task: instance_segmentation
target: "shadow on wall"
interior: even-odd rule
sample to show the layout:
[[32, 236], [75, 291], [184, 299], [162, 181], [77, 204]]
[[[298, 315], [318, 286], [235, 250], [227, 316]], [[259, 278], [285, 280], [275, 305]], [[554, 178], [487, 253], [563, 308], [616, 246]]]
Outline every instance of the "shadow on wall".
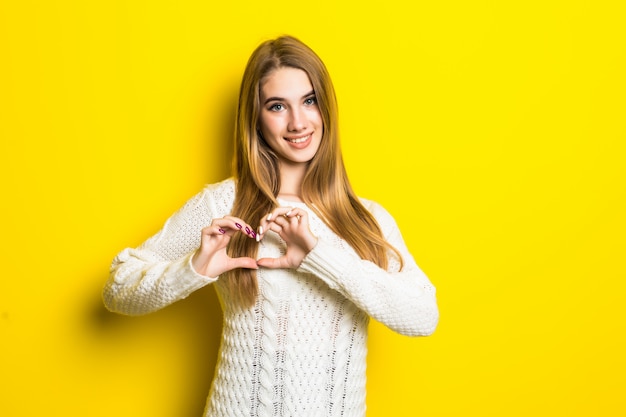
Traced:
[[[110, 347], [107, 351], [112, 355], [133, 351], [136, 345], [145, 346], [145, 339], [165, 338], [178, 337], [177, 343], [183, 343], [188, 354], [185, 359], [180, 359], [184, 362], [186, 379], [182, 384], [186, 387], [184, 403], [187, 408], [181, 409], [178, 417], [196, 417], [202, 415], [214, 373], [222, 329], [222, 313], [214, 287], [209, 285], [195, 292], [185, 299], [177, 302], [159, 311], [141, 317], [129, 317], [110, 312], [104, 307], [101, 296], [102, 285], [106, 282], [106, 276], [93, 281], [97, 284], [97, 294], [89, 307], [87, 328], [92, 332], [93, 342]], [[227, 84], [222, 92], [217, 92], [218, 102], [229, 103], [219, 107], [221, 114], [216, 118], [221, 122], [217, 125], [206, 125], [204, 137], [194, 150], [204, 157], [192, 163], [200, 163], [206, 166], [205, 178], [211, 178], [210, 182], [220, 181], [231, 176], [231, 162], [234, 148], [233, 137], [239, 86], [235, 84]], [[126, 363], [130, 360], [127, 356], [122, 362]], [[113, 363], [116, 358], [106, 358]], [[133, 374], [133, 369], [128, 369], [129, 374]], [[216, 99], [212, 93], [212, 100]]]
[[[93, 303], [88, 325], [96, 343], [107, 346], [107, 355], [124, 355], [129, 352], [127, 356], [120, 358], [122, 365], [133, 362], [131, 356], [136, 354], [137, 345], [145, 346], [147, 339], [167, 340], [176, 336], [178, 344], [184, 344], [187, 355], [183, 361], [185, 381], [171, 381], [166, 383], [186, 386], [185, 397], [182, 402], [186, 408], [180, 409], [180, 416], [196, 417], [202, 415], [214, 373], [218, 352], [222, 328], [222, 314], [218, 299], [213, 286], [209, 285], [192, 294], [187, 298], [156, 312], [144, 316], [132, 317], [109, 312], [104, 306], [99, 292]], [[122, 371], [132, 375], [136, 372], [130, 367]], [[106, 362], [117, 362], [115, 357], [107, 357]]]

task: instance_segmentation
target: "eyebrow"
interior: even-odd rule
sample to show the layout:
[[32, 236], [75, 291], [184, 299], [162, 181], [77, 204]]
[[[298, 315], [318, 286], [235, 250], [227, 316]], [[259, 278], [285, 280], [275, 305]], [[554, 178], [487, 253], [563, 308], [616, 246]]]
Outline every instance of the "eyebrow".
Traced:
[[[279, 97], [268, 97], [264, 102], [264, 104], [266, 104], [273, 101], [283, 101], [286, 99]], [[310, 92], [306, 94], [301, 97], [302, 99], [307, 98], [313, 95], [315, 95], [315, 91], [313, 90], [310, 91]]]

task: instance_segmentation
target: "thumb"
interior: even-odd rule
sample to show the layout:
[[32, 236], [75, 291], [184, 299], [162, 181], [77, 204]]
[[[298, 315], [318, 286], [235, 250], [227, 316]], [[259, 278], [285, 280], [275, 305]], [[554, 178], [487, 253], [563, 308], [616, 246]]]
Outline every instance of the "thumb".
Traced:
[[286, 261], [284, 257], [280, 257], [282, 258], [262, 258], [257, 261], [256, 260], [257, 265], [263, 267], [271, 269], [275, 269], [288, 268], [288, 265], [286, 265]]
[[255, 259], [248, 257], [240, 257], [236, 258], [232, 258], [231, 261], [232, 269], [240, 268], [251, 269], [258, 269], [257, 261]]

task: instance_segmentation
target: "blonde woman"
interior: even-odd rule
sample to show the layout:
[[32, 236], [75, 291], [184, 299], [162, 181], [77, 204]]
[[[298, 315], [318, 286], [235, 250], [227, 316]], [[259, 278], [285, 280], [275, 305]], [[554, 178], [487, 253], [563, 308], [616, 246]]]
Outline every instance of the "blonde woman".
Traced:
[[357, 197], [350, 186], [342, 160], [337, 127], [337, 107], [333, 86], [324, 64], [314, 52], [295, 38], [285, 36], [261, 44], [249, 59], [241, 84], [235, 134], [235, 177], [206, 187], [168, 220], [161, 231], [137, 248], [124, 250], [115, 258], [103, 295], [108, 309], [124, 314], [145, 314], [168, 305], [209, 284], [214, 284], [223, 309], [224, 325], [217, 367], [205, 411], [205, 416], [327, 416], [364, 417], [365, 413], [366, 340], [369, 316], [402, 334], [419, 337], [433, 333], [439, 319], [434, 288], [410, 255], [393, 218], [378, 204]]

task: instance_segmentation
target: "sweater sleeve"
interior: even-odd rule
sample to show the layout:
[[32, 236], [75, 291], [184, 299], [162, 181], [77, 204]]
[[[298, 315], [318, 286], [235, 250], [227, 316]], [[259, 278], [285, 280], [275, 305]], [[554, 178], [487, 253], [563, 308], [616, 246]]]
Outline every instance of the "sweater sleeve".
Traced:
[[140, 315], [152, 312], [185, 298], [193, 292], [218, 279], [197, 274], [190, 263], [193, 254], [200, 244], [202, 228], [210, 224], [213, 217], [217, 217], [215, 206], [211, 199], [210, 190], [207, 188], [187, 202], [184, 206], [168, 219], [160, 231], [137, 248], [128, 248], [119, 253], [112, 262], [109, 278], [103, 290], [103, 300], [106, 307], [111, 311], [129, 315]]
[[398, 262], [391, 262], [394, 256], [390, 254], [390, 267], [385, 271], [372, 262], [362, 259], [352, 250], [340, 250], [329, 242], [319, 238], [317, 245], [305, 258], [299, 267], [300, 271], [312, 274], [321, 279], [334, 289], [353, 302], [370, 316], [398, 333], [411, 336], [425, 336], [433, 333], [437, 325], [439, 316], [434, 287], [427, 277], [417, 265], [407, 248], [395, 221], [389, 213], [379, 205], [370, 202], [369, 209], [377, 220], [387, 241], [401, 253], [404, 265], [400, 272]]

